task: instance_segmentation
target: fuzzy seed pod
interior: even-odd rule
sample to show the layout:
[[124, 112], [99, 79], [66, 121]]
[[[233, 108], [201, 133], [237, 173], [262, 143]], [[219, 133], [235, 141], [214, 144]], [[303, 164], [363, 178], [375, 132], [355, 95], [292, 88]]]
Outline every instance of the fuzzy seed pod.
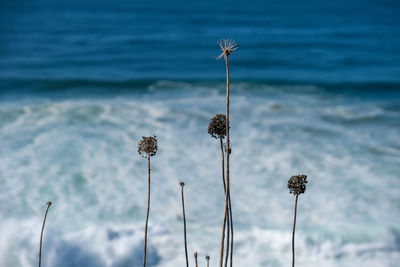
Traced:
[[158, 149], [157, 140], [156, 136], [152, 136], [148, 137], [142, 137], [142, 139], [139, 143], [138, 141], [138, 152], [142, 157], [153, 156], [155, 155]]
[[298, 195], [304, 193], [306, 189], [307, 177], [307, 175], [294, 175], [296, 176], [291, 176], [291, 177], [288, 181], [288, 187], [290, 191], [289, 193], [291, 193], [295, 195]]
[[208, 133], [214, 138], [225, 138], [226, 134], [226, 116], [223, 114], [216, 114], [211, 120], [208, 127]]

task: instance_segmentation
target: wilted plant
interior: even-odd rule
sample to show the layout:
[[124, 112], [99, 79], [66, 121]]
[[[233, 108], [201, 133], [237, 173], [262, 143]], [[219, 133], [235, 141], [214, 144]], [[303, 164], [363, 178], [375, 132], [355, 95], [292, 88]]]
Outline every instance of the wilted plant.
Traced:
[[147, 206], [146, 219], [145, 226], [144, 245], [143, 266], [144, 267], [146, 266], [147, 244], [147, 235], [148, 223], [150, 207], [150, 174], [151, 170], [150, 165], [150, 157], [155, 155], [156, 154], [158, 149], [157, 140], [156, 136], [151, 136], [149, 137], [142, 137], [142, 139], [138, 144], [138, 153], [143, 157], [147, 158], [148, 164], [148, 189]]
[[186, 227], [186, 218], [185, 214], [184, 197], [184, 187], [185, 183], [182, 181], [180, 182], [181, 190], [181, 194], [182, 206], [183, 214], [184, 232], [184, 244], [185, 250], [186, 262], [186, 266], [189, 267], [188, 253], [187, 248], [187, 244]]
[[305, 192], [306, 188], [307, 179], [307, 175], [294, 175], [296, 176], [291, 176], [291, 177], [288, 181], [288, 187], [290, 191], [289, 193], [294, 194], [295, 196], [294, 220], [293, 226], [292, 239], [292, 267], [296, 266], [295, 265], [295, 232], [296, 220], [297, 208], [298, 196], [303, 193]]
[[225, 138], [226, 134], [226, 116], [223, 114], [216, 114], [211, 120], [208, 127], [208, 132], [212, 137], [217, 139], [218, 137], [221, 141], [221, 144], [223, 143], [222, 140]]
[[[226, 194], [225, 168], [224, 157], [225, 159], [224, 151], [224, 147], [223, 140], [226, 135], [226, 116], [223, 114], [216, 114], [211, 120], [208, 127], [208, 132], [212, 137], [220, 140], [220, 144], [222, 168], [222, 179], [224, 190], [224, 194]], [[232, 212], [230, 207], [231, 203], [230, 197], [228, 194], [228, 215], [226, 218], [227, 230], [226, 249], [225, 262], [225, 266], [227, 266], [229, 253], [230, 235], [231, 235], [233, 241], [233, 225], [231, 221]]]
[[38, 266], [41, 267], [41, 262], [42, 246], [42, 242], [44, 229], [49, 208], [52, 204], [52, 203], [53, 202], [49, 201], [48, 200], [45, 213], [43, 222], [41, 231], [40, 240], [39, 257], [39, 259]]
[[[229, 61], [229, 55], [239, 47], [233, 40], [221, 40], [217, 42], [221, 51], [221, 53], [217, 59], [224, 57], [225, 61], [226, 69], [226, 145], [225, 143], [227, 153], [225, 153], [226, 159], [226, 188], [225, 195], [224, 216], [222, 226], [221, 236], [220, 251], [219, 266], [222, 267], [223, 265], [223, 259], [224, 243], [225, 235], [226, 219], [228, 211], [228, 204], [230, 197], [230, 184], [229, 167], [230, 145], [230, 137], [229, 132], [230, 126], [229, 122], [229, 118], [230, 98], [229, 100], [230, 92]], [[231, 244], [231, 265], [232, 267], [233, 247], [233, 237], [232, 235]], [[231, 225], [232, 223], [232, 215], [231, 218]]]

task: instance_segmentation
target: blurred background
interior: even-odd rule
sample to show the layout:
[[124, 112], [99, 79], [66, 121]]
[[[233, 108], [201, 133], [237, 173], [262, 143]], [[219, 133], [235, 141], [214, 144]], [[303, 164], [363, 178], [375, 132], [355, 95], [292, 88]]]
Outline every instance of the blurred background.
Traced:
[[144, 136], [157, 135], [160, 149], [152, 159], [152, 203], [150, 217], [148, 266], [176, 267], [185, 265], [179, 180], [185, 181], [189, 255], [198, 250], [203, 267], [207, 253], [211, 256], [211, 266], [217, 265], [224, 196], [221, 182], [219, 141], [206, 134], [210, 118], [225, 111], [225, 62], [215, 60], [220, 52], [216, 42], [221, 38], [233, 38], [241, 47], [230, 56], [231, 76], [231, 158], [232, 200], [235, 229], [235, 266], [289, 266], [291, 262], [291, 239], [294, 199], [287, 189], [287, 180], [294, 174], [307, 174], [309, 182], [305, 194], [299, 197], [296, 242], [296, 266], [398, 266], [400, 254], [400, 5], [398, 1], [355, 0], [351, 1], [197, 1], [101, 1], [16, 0], [0, 4], [0, 267], [36, 266], [41, 225], [47, 201], [52, 199], [44, 236], [43, 266], [70, 267], [74, 266], [105, 267], [141, 266], [146, 202], [147, 162], [137, 154], [137, 142]]

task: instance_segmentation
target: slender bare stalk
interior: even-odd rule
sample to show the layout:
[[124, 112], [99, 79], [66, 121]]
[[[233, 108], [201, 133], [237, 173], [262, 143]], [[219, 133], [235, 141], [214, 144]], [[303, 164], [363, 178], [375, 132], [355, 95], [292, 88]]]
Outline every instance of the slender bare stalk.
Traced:
[[209, 264], [210, 256], [207, 255], [206, 258], [207, 263], [207, 267], [209, 267]]
[[[230, 245], [230, 266], [232, 266], [233, 256], [233, 225], [232, 216], [231, 203], [230, 194], [228, 197], [228, 211], [229, 211], [227, 219], [227, 223], [228, 227], [227, 226], [228, 231], [227, 235], [228, 235], [227, 239], [226, 250], [227, 251], [225, 257], [225, 265], [223, 266], [227, 267], [228, 262], [229, 248], [229, 243]], [[224, 167], [225, 167], [224, 160], [225, 156], [224, 153], [223, 142], [223, 138], [224, 137], [220, 136], [220, 143], [222, 163], [222, 177], [224, 189], [225, 194], [226, 192], [225, 172]], [[230, 239], [229, 241], [230, 237], [231, 235], [231, 241]], [[230, 233], [229, 231], [230, 228]]]
[[[224, 195], [226, 192], [225, 171], [225, 162], [224, 157], [225, 159], [223, 144], [223, 136], [220, 136], [220, 146], [221, 150], [222, 174], [222, 178], [224, 190]], [[227, 231], [226, 248], [225, 263], [225, 267], [227, 266], [229, 253], [230, 234], [230, 227], [229, 229], [230, 223], [230, 218], [229, 213], [227, 217], [226, 216]], [[229, 206], [228, 204], [228, 208], [229, 210]]]
[[229, 202], [228, 204], [228, 213], [226, 219], [227, 220], [226, 223], [227, 224], [226, 229], [226, 250], [225, 261], [224, 266], [227, 267], [229, 257], [230, 247], [229, 248], [230, 240], [230, 223], [229, 206]]
[[196, 251], [194, 254], [195, 262], [195, 266], [198, 267], [198, 259], [197, 258], [198, 254]]
[[230, 224], [231, 232], [230, 249], [230, 267], [232, 267], [233, 263], [233, 250], [234, 238], [233, 225], [232, 208], [231, 200], [230, 195], [230, 191], [228, 196], [229, 202], [229, 210]]
[[43, 222], [41, 231], [40, 240], [39, 257], [39, 259], [38, 266], [41, 267], [41, 262], [42, 246], [42, 242], [44, 229], [49, 208], [53, 202], [49, 201], [48, 200], [45, 213]]
[[149, 152], [147, 156], [148, 162], [148, 190], [147, 205], [146, 220], [145, 224], [144, 243], [144, 248], [143, 263], [143, 267], [147, 266], [146, 265], [147, 249], [147, 241], [148, 223], [150, 207], [150, 175], [151, 171], [150, 166], [150, 156]]
[[295, 265], [295, 234], [296, 218], [297, 210], [298, 194], [296, 194], [295, 202], [294, 217], [293, 229], [292, 236], [292, 267], [296, 266]]
[[231, 198], [231, 194], [230, 191], [228, 196], [229, 200], [229, 216], [231, 219], [231, 258], [230, 256], [231, 262], [230, 267], [232, 267], [233, 263], [233, 225], [232, 208]]
[[[224, 266], [227, 267], [228, 262], [228, 258], [230, 250], [231, 249], [230, 259], [231, 261], [231, 267], [232, 265], [232, 261], [233, 241], [233, 226], [231, 218], [232, 218], [231, 203], [230, 196], [228, 196], [228, 210], [229, 212], [227, 218], [227, 234], [226, 249], [225, 262]], [[220, 144], [222, 159], [222, 177], [224, 189], [224, 193], [226, 193], [225, 170], [223, 169], [225, 169], [224, 158], [225, 158], [223, 144], [222, 136], [220, 136]]]
[[187, 243], [186, 226], [186, 218], [185, 214], [184, 197], [184, 187], [185, 183], [184, 182], [180, 182], [181, 187], [181, 191], [182, 207], [183, 213], [184, 231], [184, 242], [185, 250], [186, 262], [186, 266], [189, 267], [188, 253], [187, 248]]
[[223, 144], [223, 138], [224, 137], [220, 136], [220, 141], [221, 155], [222, 169], [221, 167], [222, 171], [222, 178], [224, 190], [224, 194], [226, 192], [226, 188], [225, 175], [225, 158]]

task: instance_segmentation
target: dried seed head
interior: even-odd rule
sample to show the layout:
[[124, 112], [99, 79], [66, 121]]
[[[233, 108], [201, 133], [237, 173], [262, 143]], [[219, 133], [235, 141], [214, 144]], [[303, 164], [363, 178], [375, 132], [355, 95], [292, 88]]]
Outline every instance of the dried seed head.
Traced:
[[208, 133], [214, 138], [225, 138], [226, 132], [226, 116], [223, 114], [216, 114], [211, 120], [208, 127]]
[[185, 184], [183, 181], [180, 181], [180, 185], [183, 187]]
[[50, 202], [49, 200], [47, 203], [47, 206], [51, 206], [52, 204], [51, 200]]
[[228, 57], [234, 50], [238, 49], [239, 45], [233, 40], [229, 39], [222, 39], [218, 41], [218, 44], [222, 53], [216, 58], [219, 59], [223, 57], [227, 60]]
[[208, 255], [205, 257], [208, 262], [210, 260], [210, 256]]
[[196, 252], [194, 252], [194, 258], [197, 260], [198, 253]]
[[138, 152], [142, 157], [153, 156], [155, 155], [158, 149], [157, 140], [156, 136], [152, 136], [148, 137], [142, 137], [142, 139], [139, 143], [138, 141]]
[[307, 177], [307, 175], [294, 175], [296, 176], [291, 176], [291, 177], [288, 181], [288, 187], [290, 191], [289, 193], [291, 193], [295, 195], [298, 195], [304, 193], [306, 189]]

